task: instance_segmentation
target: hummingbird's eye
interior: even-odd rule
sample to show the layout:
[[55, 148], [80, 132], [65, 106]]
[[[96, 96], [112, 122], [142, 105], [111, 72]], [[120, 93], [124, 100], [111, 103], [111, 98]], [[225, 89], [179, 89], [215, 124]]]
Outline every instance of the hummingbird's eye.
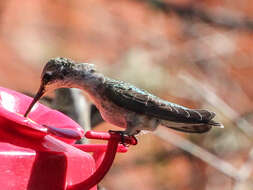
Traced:
[[52, 76], [52, 74], [50, 73], [45, 73], [43, 77], [43, 81], [46, 85], [50, 80], [51, 82]]

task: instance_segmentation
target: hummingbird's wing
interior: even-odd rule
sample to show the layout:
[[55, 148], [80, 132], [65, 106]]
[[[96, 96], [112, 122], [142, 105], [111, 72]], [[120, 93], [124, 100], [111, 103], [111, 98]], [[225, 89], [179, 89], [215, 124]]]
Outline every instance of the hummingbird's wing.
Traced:
[[105, 89], [104, 94], [112, 101], [119, 106], [138, 113], [157, 118], [163, 120], [171, 121], [179, 123], [191, 123], [193, 124], [204, 123], [208, 124], [215, 115], [215, 113], [204, 110], [197, 110], [191, 109], [175, 104], [166, 101], [159, 98], [144, 90], [142, 90], [130, 84], [121, 81], [111, 80], [112, 79], [105, 81]]

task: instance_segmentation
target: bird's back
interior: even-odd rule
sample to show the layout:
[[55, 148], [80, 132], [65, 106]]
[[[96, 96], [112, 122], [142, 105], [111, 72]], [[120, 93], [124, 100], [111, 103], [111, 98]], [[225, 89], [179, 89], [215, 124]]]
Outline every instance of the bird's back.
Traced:
[[148, 116], [158, 118], [156, 119], [166, 120], [179, 123], [209, 123], [215, 115], [215, 113], [205, 110], [201, 110], [191, 109], [175, 104], [169, 102], [161, 99], [144, 90], [138, 88], [130, 84], [124, 82], [106, 78], [104, 85], [104, 95], [114, 103], [119, 106], [131, 111], [141, 114], [144, 114]]

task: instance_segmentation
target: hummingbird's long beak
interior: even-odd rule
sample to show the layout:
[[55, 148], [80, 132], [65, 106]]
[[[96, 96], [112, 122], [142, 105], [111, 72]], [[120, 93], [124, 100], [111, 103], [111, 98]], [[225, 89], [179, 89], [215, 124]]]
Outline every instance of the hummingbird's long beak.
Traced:
[[42, 97], [45, 92], [45, 88], [44, 85], [41, 85], [33, 100], [26, 111], [24, 115], [24, 117], [28, 117], [27, 116], [31, 110], [32, 108], [38, 100]]

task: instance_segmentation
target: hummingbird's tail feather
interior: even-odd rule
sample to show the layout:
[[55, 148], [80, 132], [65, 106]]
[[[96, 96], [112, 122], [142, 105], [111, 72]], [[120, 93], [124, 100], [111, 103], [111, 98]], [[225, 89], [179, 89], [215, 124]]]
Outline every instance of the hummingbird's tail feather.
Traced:
[[221, 128], [224, 128], [224, 125], [222, 123], [211, 120], [206, 124], [213, 126]]
[[212, 120], [206, 123], [179, 123], [163, 120], [161, 121], [161, 125], [165, 126], [172, 129], [183, 132], [194, 133], [203, 133], [207, 132], [214, 126], [223, 128], [223, 125], [220, 123], [216, 122]]
[[200, 120], [207, 121], [211, 121], [211, 119], [213, 119], [216, 115], [215, 113], [207, 110], [201, 109], [191, 109], [190, 113], [194, 113], [198, 114], [198, 115], [200, 118]]

